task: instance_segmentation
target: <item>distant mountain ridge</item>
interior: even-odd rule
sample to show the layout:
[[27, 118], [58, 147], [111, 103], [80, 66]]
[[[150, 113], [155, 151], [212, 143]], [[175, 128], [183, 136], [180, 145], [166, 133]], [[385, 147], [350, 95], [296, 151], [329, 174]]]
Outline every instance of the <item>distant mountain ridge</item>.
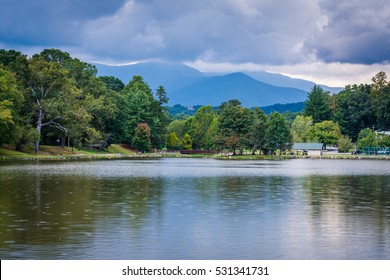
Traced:
[[[169, 100], [169, 105], [181, 104], [186, 106], [203, 105], [208, 105], [217, 106], [226, 101], [233, 99], [238, 99], [246, 107], [263, 106], [272, 105], [278, 103], [282, 104], [291, 103], [302, 102], [306, 100], [307, 95], [314, 83], [309, 81], [298, 79], [293, 79], [283, 75], [270, 73], [262, 71], [245, 73], [241, 72], [225, 74], [214, 74], [201, 72], [196, 69], [181, 63], [157, 62], [146, 62], [142, 63], [120, 66], [111, 66], [100, 64], [95, 64], [98, 70], [98, 76], [113, 76], [119, 78], [126, 84], [131, 80], [134, 75], [142, 76], [152, 89], [155, 90], [161, 85], [165, 87]], [[341, 88], [334, 88], [322, 87], [326, 90], [334, 92], [338, 92]]]

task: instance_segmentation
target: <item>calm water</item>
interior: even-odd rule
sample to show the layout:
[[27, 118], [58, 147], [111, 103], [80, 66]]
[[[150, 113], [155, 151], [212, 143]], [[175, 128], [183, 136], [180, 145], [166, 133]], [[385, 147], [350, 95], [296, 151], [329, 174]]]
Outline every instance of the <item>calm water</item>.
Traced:
[[159, 159], [155, 160], [121, 160], [113, 161], [0, 163], [0, 259], [390, 259], [390, 161], [307, 160], [263, 161], [222, 161], [207, 159]]

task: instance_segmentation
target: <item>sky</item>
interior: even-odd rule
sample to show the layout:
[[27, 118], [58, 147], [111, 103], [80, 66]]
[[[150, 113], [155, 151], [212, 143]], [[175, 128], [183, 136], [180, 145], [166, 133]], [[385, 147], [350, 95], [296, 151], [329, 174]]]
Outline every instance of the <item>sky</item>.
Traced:
[[29, 55], [41, 52], [44, 48], [58, 48], [84, 61], [116, 65], [146, 61], [160, 61], [181, 62], [205, 72], [265, 71], [281, 73], [294, 77], [308, 79], [317, 83], [332, 86], [344, 86], [348, 84], [370, 83], [373, 76], [380, 71], [384, 71], [390, 75], [390, 1], [386, 0], [219, 0], [23, 0], [0, 0], [0, 49], [14, 49]]

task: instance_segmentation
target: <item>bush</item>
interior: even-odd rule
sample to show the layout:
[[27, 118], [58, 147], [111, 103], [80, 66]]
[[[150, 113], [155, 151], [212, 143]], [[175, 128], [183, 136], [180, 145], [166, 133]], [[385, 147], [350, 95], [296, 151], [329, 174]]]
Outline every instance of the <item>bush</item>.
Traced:
[[352, 149], [353, 149], [354, 146], [351, 139], [347, 136], [342, 135], [339, 139], [338, 142], [338, 151], [342, 153], [350, 152], [348, 151]]

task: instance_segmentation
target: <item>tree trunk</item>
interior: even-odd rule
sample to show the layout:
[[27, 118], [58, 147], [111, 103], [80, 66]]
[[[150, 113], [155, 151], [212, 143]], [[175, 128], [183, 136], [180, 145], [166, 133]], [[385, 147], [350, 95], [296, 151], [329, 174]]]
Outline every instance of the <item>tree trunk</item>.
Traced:
[[43, 112], [40, 108], [38, 116], [37, 125], [36, 129], [38, 134], [38, 137], [35, 143], [35, 153], [36, 155], [39, 151], [39, 149], [41, 134], [42, 123], [43, 117]]

